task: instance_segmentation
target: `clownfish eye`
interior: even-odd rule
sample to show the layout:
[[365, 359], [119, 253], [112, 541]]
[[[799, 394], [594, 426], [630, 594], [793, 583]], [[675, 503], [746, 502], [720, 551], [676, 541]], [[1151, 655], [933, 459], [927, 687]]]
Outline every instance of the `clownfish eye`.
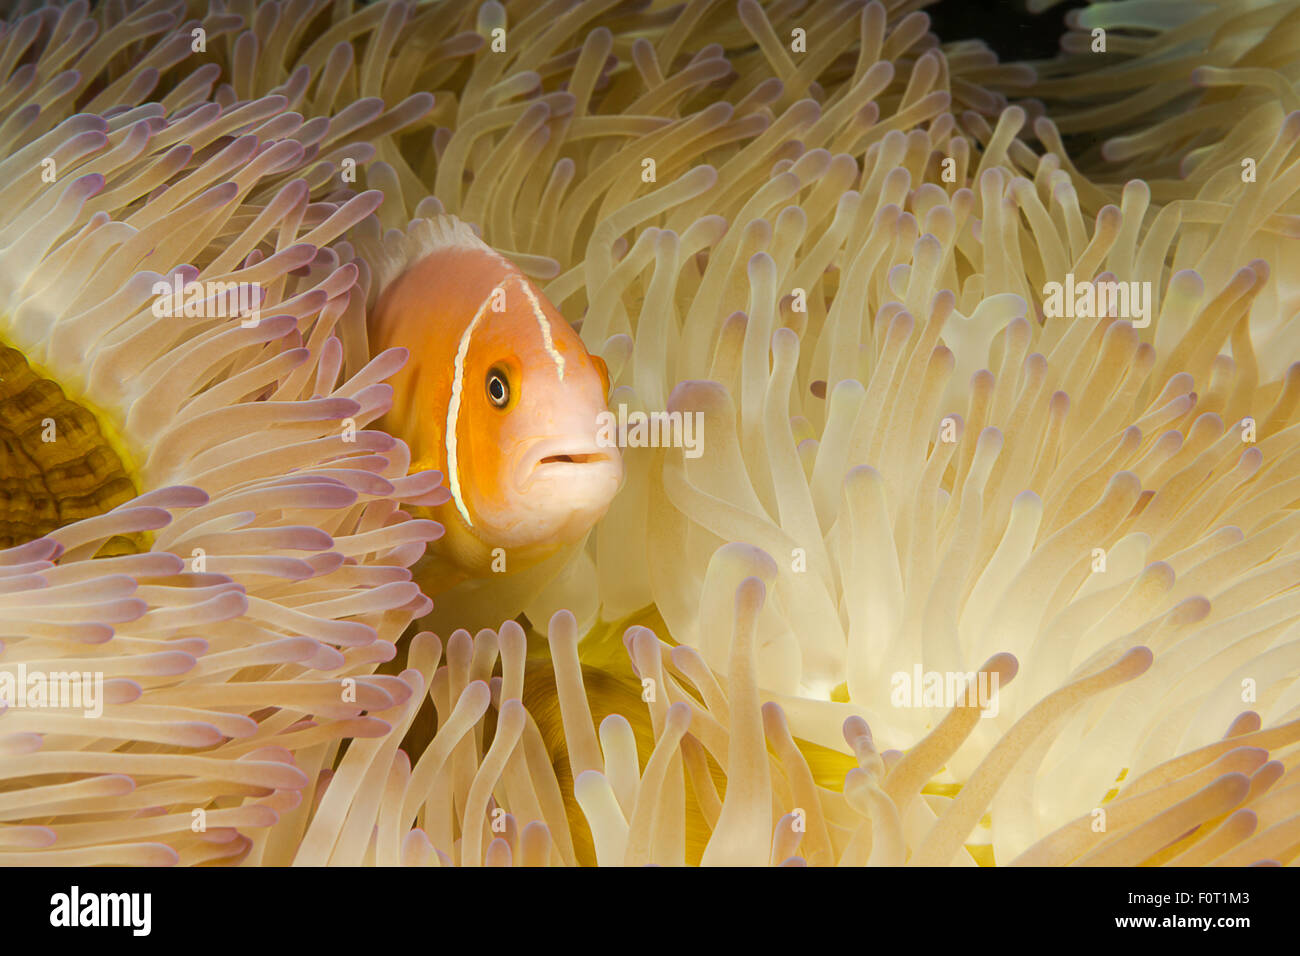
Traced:
[[500, 408], [505, 407], [510, 399], [510, 387], [505, 373], [502, 369], [495, 367], [488, 371], [486, 382], [486, 391], [488, 399], [493, 406]]

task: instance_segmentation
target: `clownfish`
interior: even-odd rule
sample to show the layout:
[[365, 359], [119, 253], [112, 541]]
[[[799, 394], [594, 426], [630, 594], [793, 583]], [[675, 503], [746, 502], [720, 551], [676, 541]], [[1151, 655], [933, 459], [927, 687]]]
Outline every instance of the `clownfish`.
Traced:
[[368, 318], [368, 336], [376, 351], [401, 345], [410, 351], [406, 365], [391, 380], [394, 403], [380, 425], [411, 448], [412, 470], [439, 469], [451, 498], [430, 510], [445, 530], [436, 547], [439, 569], [434, 591], [487, 574], [497, 554], [507, 556], [511, 570], [532, 565], [581, 540], [607, 510], [623, 479], [619, 449], [598, 443], [598, 416], [606, 412], [610, 380], [604, 360], [590, 353], [568, 322], [522, 272], [455, 217], [443, 215], [430, 220], [418, 256], [383, 288]]

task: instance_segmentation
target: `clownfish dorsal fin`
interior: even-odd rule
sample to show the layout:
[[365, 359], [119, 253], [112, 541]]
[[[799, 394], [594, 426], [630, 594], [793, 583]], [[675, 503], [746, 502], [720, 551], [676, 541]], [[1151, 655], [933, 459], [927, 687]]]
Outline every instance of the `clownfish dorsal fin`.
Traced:
[[513, 270], [514, 266], [503, 256], [481, 239], [469, 224], [450, 214], [442, 214], [434, 217], [413, 220], [408, 229], [418, 259], [431, 252], [449, 248], [478, 251], [498, 259]]
[[452, 214], [441, 213], [411, 220], [405, 229], [390, 229], [380, 235], [376, 223], [368, 223], [370, 229], [358, 230], [352, 241], [357, 251], [367, 262], [373, 275], [367, 300], [372, 307], [384, 289], [415, 263], [431, 254], [442, 250], [457, 249], [478, 252], [490, 257], [511, 273], [519, 273], [518, 267], [480, 238], [470, 225]]

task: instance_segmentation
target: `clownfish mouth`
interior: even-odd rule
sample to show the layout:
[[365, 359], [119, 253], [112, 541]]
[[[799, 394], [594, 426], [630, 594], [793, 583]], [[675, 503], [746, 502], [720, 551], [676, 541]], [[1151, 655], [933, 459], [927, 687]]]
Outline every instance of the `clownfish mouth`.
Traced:
[[565, 481], [575, 481], [584, 485], [589, 478], [603, 485], [612, 480], [615, 485], [621, 477], [621, 462], [616, 449], [608, 449], [597, 446], [589, 439], [577, 440], [571, 439], [543, 439], [532, 444], [519, 458], [515, 472], [516, 484], [520, 491], [525, 491], [540, 480], [552, 478]]
[[555, 463], [586, 464], [608, 460], [608, 456], [602, 453], [572, 453], [546, 455], [538, 462], [538, 466]]

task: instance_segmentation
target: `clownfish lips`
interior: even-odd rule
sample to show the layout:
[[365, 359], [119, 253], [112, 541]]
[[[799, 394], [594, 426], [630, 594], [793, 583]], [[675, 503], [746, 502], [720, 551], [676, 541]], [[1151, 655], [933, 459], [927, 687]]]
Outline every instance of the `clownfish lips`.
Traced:
[[556, 454], [548, 455], [541, 459], [536, 467], [553, 463], [586, 464], [607, 460], [608, 456], [603, 453], [576, 453], [572, 454]]
[[579, 540], [606, 512], [622, 481], [621, 457], [617, 448], [603, 448], [587, 437], [535, 439], [518, 448], [509, 472], [511, 488], [507, 491], [508, 530], [503, 527], [500, 538], [516, 546], [544, 542], [570, 542]]
[[621, 479], [622, 474], [621, 459], [617, 449], [599, 447], [590, 440], [560, 438], [535, 440], [518, 456], [515, 477], [516, 489], [525, 495], [539, 482], [548, 483], [552, 480], [571, 482], [594, 489], [607, 485], [611, 487], [610, 497]]

